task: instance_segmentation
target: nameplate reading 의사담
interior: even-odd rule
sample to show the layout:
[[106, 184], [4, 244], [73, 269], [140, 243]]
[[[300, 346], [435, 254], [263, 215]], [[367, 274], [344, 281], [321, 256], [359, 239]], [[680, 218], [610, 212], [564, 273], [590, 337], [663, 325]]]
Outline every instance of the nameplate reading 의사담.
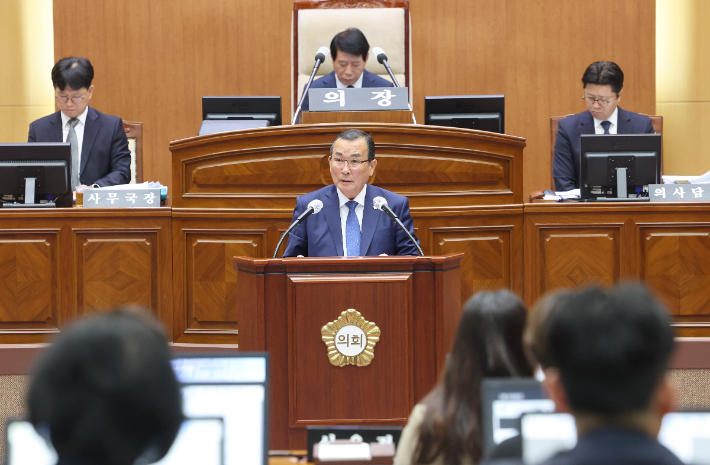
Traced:
[[103, 188], [104, 189], [85, 189], [83, 193], [83, 208], [151, 208], [160, 207], [160, 188], [147, 188], [131, 190], [129, 189], [119, 189], [115, 190]]
[[325, 88], [309, 89], [309, 112], [356, 111], [379, 111], [408, 110], [408, 100], [409, 92], [407, 87], [389, 87], [385, 88], [349, 88], [343, 89]]
[[650, 201], [653, 202], [710, 202], [710, 184], [653, 184], [648, 186]]

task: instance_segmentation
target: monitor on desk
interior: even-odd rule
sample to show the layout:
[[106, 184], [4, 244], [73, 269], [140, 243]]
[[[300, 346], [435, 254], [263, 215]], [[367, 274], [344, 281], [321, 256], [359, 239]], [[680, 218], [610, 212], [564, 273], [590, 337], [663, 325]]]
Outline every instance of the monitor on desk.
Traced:
[[605, 200], [610, 199], [648, 199], [648, 185], [661, 183], [661, 160], [662, 136], [658, 134], [595, 135], [581, 135], [580, 186], [580, 198], [585, 199]]
[[0, 143], [0, 204], [3, 208], [14, 207], [72, 207], [71, 171], [71, 147], [69, 143]]
[[281, 108], [281, 96], [202, 96], [202, 104], [203, 121], [198, 135], [210, 134], [250, 128], [274, 126], [282, 125]]
[[425, 97], [425, 124], [479, 130], [504, 134], [505, 95], [468, 95], [466, 96], [431, 96]]

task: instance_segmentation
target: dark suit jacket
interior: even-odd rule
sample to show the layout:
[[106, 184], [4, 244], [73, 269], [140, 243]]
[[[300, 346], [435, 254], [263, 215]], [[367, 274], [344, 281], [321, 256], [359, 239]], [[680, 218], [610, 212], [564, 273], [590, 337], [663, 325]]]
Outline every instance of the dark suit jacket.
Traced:
[[542, 464], [545, 465], [596, 465], [600, 464], [607, 465], [631, 465], [635, 464], [660, 465], [681, 465], [682, 463], [675, 455], [657, 441], [642, 433], [628, 429], [604, 428], [589, 433], [579, 438], [577, 445], [570, 451], [560, 453]]
[[[293, 257], [299, 255], [310, 257], [343, 256], [343, 243], [339, 201], [335, 185], [332, 184], [317, 191], [298, 197], [293, 217], [293, 222], [305, 211], [309, 202], [319, 198], [323, 203], [323, 209], [318, 213], [310, 216], [290, 233], [284, 257]], [[373, 208], [373, 199], [378, 196], [384, 197], [392, 210], [400, 219], [406, 228], [414, 235], [413, 223], [409, 210], [408, 198], [368, 184], [365, 199], [362, 224], [361, 255], [376, 256], [381, 254], [396, 255], [418, 255], [416, 248], [402, 230], [383, 212]]]
[[[567, 117], [559, 121], [558, 130], [554, 149], [553, 174], [557, 191], [568, 191], [580, 187], [579, 172], [581, 159], [580, 148], [582, 134], [595, 134], [593, 117], [589, 111]], [[649, 117], [625, 110], [619, 107], [617, 124], [618, 122], [617, 134], [634, 134], [655, 133]]]
[[[393, 87], [393, 83], [387, 80], [365, 70], [363, 72], [362, 88], [381, 87]], [[335, 73], [334, 71], [312, 82], [311, 88], [337, 88], [336, 82]], [[309, 100], [307, 95], [302, 107], [302, 111], [309, 111]]]
[[[84, 129], [80, 167], [80, 183], [87, 185], [97, 184], [102, 187], [129, 183], [131, 175], [130, 168], [130, 152], [128, 146], [128, 141], [122, 125], [122, 120], [118, 117], [104, 114], [88, 106], [88, 112]], [[59, 111], [51, 115], [38, 119], [30, 124], [28, 142], [63, 142], [62, 120]]]

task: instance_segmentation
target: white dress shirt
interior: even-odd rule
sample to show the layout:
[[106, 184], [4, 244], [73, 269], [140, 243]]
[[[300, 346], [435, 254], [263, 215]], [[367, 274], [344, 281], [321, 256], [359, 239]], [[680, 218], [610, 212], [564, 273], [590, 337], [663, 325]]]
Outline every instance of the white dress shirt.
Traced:
[[[612, 114], [606, 121], [609, 121], [611, 124], [609, 128], [609, 134], [618, 134], [618, 105]], [[599, 120], [593, 117], [594, 120], [595, 134], [604, 134], [604, 129], [601, 123], [606, 120]]]
[[[88, 113], [88, 105], [85, 110], [82, 114], [77, 117], [79, 121], [74, 128], [76, 133], [78, 143], [79, 165], [81, 167], [81, 156], [83, 143], [83, 139], [85, 124]], [[60, 112], [62, 123], [63, 142], [67, 142], [67, 140], [70, 128], [69, 124], [70, 118], [62, 112]]]
[[[354, 88], [362, 88], [363, 77], [364, 75], [364, 71], [362, 72], [359, 78], [353, 85]], [[337, 89], [344, 89], [349, 87], [338, 80], [337, 74], [335, 74], [336, 86]]]
[[[340, 190], [336, 188], [339, 200], [340, 210], [341, 228], [343, 244], [343, 255], [347, 257], [346, 230], [346, 222], [350, 210], [346, 203], [350, 201]], [[362, 230], [362, 224], [364, 208], [364, 204], [366, 193], [367, 185], [366, 183], [361, 191], [353, 200], [359, 204], [355, 208], [355, 212], [359, 222], [361, 232]]]

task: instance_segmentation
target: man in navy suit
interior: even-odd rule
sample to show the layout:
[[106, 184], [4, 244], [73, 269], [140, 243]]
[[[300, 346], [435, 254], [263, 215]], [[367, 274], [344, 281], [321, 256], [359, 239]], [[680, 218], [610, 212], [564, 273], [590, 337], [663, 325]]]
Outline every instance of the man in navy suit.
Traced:
[[407, 198], [366, 183], [374, 172], [377, 162], [375, 158], [375, 145], [369, 134], [359, 130], [351, 129], [340, 133], [331, 146], [329, 162], [333, 184], [308, 194], [298, 197], [293, 217], [294, 221], [305, 211], [312, 200], [319, 199], [323, 204], [322, 210], [310, 216], [290, 233], [284, 257], [304, 256], [311, 257], [336, 256], [418, 255], [417, 250], [406, 234], [383, 212], [374, 208], [373, 198], [383, 197], [411, 234], [415, 237]]
[[669, 360], [674, 344], [674, 336], [669, 313], [640, 285], [624, 285], [608, 290], [592, 287], [562, 297], [544, 323], [543, 344], [551, 366], [544, 370], [546, 390], [560, 412], [571, 412], [576, 421], [578, 440], [575, 447], [548, 460], [544, 465], [633, 464], [681, 465], [681, 461], [657, 440], [663, 417], [673, 409], [674, 393], [667, 371]]
[[557, 191], [568, 191], [580, 187], [579, 175], [581, 134], [633, 134], [654, 133], [650, 117], [621, 109], [618, 105], [621, 100], [624, 76], [618, 65], [612, 62], [599, 61], [589, 65], [582, 78], [584, 86], [584, 99], [588, 107], [587, 111], [560, 120], [554, 149], [553, 174]]
[[[349, 88], [393, 87], [393, 83], [365, 70], [365, 66], [369, 55], [369, 44], [363, 33], [358, 28], [350, 28], [335, 35], [331, 42], [330, 47], [334, 71], [312, 82], [311, 88]], [[302, 107], [302, 111], [309, 111], [309, 100], [307, 95]]]
[[29, 129], [28, 142], [70, 142], [72, 146], [72, 188], [82, 185], [110, 186], [130, 183], [130, 154], [127, 138], [120, 118], [102, 113], [88, 106], [94, 90], [92, 83], [94, 71], [90, 62], [87, 58], [66, 57], [57, 62], [52, 69], [52, 79], [55, 91], [55, 98], [60, 111], [32, 122]]

